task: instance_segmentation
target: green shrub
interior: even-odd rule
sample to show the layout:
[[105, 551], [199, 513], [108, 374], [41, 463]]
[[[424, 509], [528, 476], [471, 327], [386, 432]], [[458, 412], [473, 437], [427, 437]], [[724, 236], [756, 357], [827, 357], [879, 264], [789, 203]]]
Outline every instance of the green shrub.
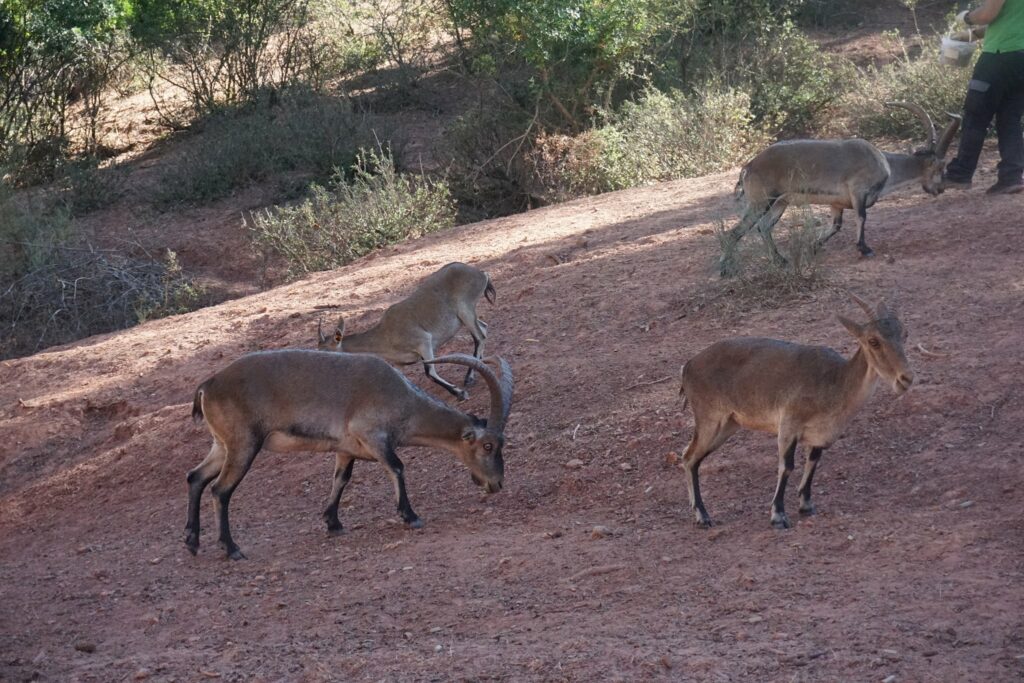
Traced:
[[533, 192], [551, 200], [631, 187], [647, 183], [687, 177], [697, 177], [732, 167], [744, 161], [768, 141], [753, 124], [749, 97], [741, 92], [730, 90], [708, 92], [702, 95], [686, 96], [678, 91], [667, 94], [650, 89], [637, 102], [627, 102], [608, 124], [573, 138], [562, 136], [542, 136], [529, 156], [537, 188]]
[[739, 82], [750, 92], [752, 113], [763, 128], [785, 137], [804, 135], [814, 130], [822, 117], [854, 80], [852, 67], [838, 58], [825, 53], [787, 20], [773, 31], [760, 35], [752, 54], [748, 55]]
[[850, 132], [868, 139], [884, 137], [919, 140], [924, 134], [919, 120], [907, 110], [884, 107], [883, 103], [889, 101], [907, 101], [919, 104], [935, 118], [936, 125], [941, 127], [945, 112], [961, 112], [972, 68], [957, 68], [941, 65], [934, 54], [926, 53], [914, 60], [905, 54], [903, 58], [879, 68], [866, 68], [855, 82], [856, 86], [844, 97], [843, 107]]
[[[190, 141], [181, 157], [166, 167], [153, 200], [159, 207], [182, 202], [201, 204], [224, 197], [241, 187], [281, 174], [291, 183], [329, 178], [334, 169], [351, 167], [361, 146], [373, 145], [376, 139], [389, 140], [386, 131], [375, 130], [371, 121], [366, 116], [354, 113], [345, 101], [308, 94], [289, 97], [276, 106], [263, 102], [219, 113], [202, 122], [194, 139]], [[294, 193], [294, 187], [281, 187], [284, 196]]]
[[21, 206], [5, 194], [0, 200], [0, 315], [0, 359], [25, 355], [52, 345], [66, 343], [87, 336], [132, 326], [146, 319], [191, 310], [202, 304], [203, 290], [182, 270], [171, 252], [162, 260], [129, 257], [111, 250], [101, 250], [72, 237], [68, 210], [63, 205], [41, 206]]
[[455, 209], [447, 183], [397, 172], [392, 157], [386, 153], [359, 153], [351, 183], [338, 177], [333, 187], [312, 186], [309, 197], [293, 206], [285, 206], [253, 214], [246, 223], [254, 248], [265, 258], [283, 258], [289, 279], [340, 266], [383, 246], [454, 226]]

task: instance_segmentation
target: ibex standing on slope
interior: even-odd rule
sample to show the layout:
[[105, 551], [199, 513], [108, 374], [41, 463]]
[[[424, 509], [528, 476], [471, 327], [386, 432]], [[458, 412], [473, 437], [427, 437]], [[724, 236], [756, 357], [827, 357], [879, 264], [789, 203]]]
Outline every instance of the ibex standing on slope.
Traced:
[[[907, 103], [886, 103], [890, 106], [906, 108], [918, 116], [928, 132], [927, 145], [911, 154], [884, 153], [865, 140], [794, 140], [775, 143], [759, 154], [742, 169], [736, 193], [747, 202], [747, 208], [740, 220], [726, 235], [729, 245], [733, 245], [756, 225], [776, 262], [785, 263], [772, 238], [771, 231], [790, 204], [830, 205], [833, 219], [832, 230], [818, 239], [821, 246], [841, 229], [843, 209], [856, 210], [858, 218], [857, 247], [863, 256], [874, 254], [866, 242], [864, 232], [866, 212], [879, 198], [908, 185], [920, 183], [925, 191], [934, 196], [943, 192], [944, 156], [959, 126], [960, 117], [950, 114], [952, 120], [939, 138], [929, 116], [919, 105]], [[723, 276], [732, 275], [732, 265], [723, 258], [720, 271]]]
[[342, 530], [337, 508], [356, 459], [376, 460], [385, 467], [394, 484], [399, 514], [411, 528], [423, 525], [407, 499], [402, 464], [395, 451], [402, 446], [427, 446], [451, 450], [470, 470], [473, 480], [491, 494], [502, 489], [504, 429], [512, 404], [513, 379], [510, 367], [500, 357], [501, 378], [477, 358], [459, 354], [432, 359], [427, 363], [454, 363], [475, 368], [484, 378], [491, 392], [490, 416], [486, 421], [459, 411], [426, 394], [385, 361], [369, 354], [328, 353], [302, 350], [281, 350], [247, 354], [200, 385], [194, 395], [193, 418], [206, 421], [214, 443], [205, 460], [188, 473], [188, 512], [186, 546], [195, 555], [200, 535], [199, 503], [203, 491], [210, 482], [219, 517], [221, 544], [231, 559], [244, 558], [231, 536], [227, 512], [231, 496], [262, 448], [277, 451], [333, 451], [337, 453], [334, 484], [324, 516], [330, 533]]
[[[386, 310], [377, 325], [363, 332], [345, 335], [345, 320], [341, 317], [332, 336], [325, 335], [318, 325], [318, 349], [357, 353], [373, 353], [394, 364], [407, 365], [423, 362], [427, 376], [461, 400], [468, 398], [468, 394], [440, 377], [433, 365], [426, 362], [435, 357], [436, 350], [452, 339], [463, 325], [474, 339], [473, 357], [481, 358], [487, 333], [487, 324], [476, 316], [476, 303], [484, 295], [493, 305], [496, 293], [487, 273], [466, 264], [454, 262], [446, 265], [423, 280], [407, 298], [394, 304]], [[469, 387], [474, 381], [474, 368], [470, 367], [466, 373], [464, 384]]]
[[779, 466], [777, 487], [771, 506], [771, 523], [779, 529], [791, 526], [784, 510], [784, 494], [798, 442], [811, 447], [799, 488], [801, 514], [814, 514], [810, 484], [823, 451], [831, 445], [871, 394], [880, 378], [890, 383], [897, 394], [902, 394], [914, 381], [903, 348], [906, 332], [899, 319], [881, 302], [875, 310], [857, 297], [853, 297], [870, 319], [863, 326], [839, 315], [839, 320], [858, 341], [859, 350], [848, 360], [827, 347], [799, 345], [771, 339], [745, 338], [721, 341], [700, 352], [682, 367], [680, 392], [692, 407], [695, 423], [693, 436], [682, 460], [687, 473], [690, 504], [699, 525], [712, 525], [701, 498], [698, 471], [701, 461], [742, 427], [778, 435]]

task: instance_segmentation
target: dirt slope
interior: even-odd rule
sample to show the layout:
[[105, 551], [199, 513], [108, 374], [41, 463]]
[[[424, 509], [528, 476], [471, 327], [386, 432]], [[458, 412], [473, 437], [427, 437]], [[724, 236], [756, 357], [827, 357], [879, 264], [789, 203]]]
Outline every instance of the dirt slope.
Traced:
[[[710, 267], [717, 248], [710, 228], [718, 217], [730, 217], [732, 173], [607, 195], [452, 230], [273, 291], [0, 365], [0, 680], [584, 680], [1019, 680], [1024, 673], [1024, 461], [1022, 365], [1024, 278], [1020, 197], [986, 198], [980, 190], [932, 199], [916, 193], [888, 199], [869, 213], [874, 260], [859, 260], [849, 230], [828, 244], [827, 262], [836, 286], [772, 310], [729, 303]], [[319, 518], [334, 461], [327, 456], [262, 454], [233, 499], [233, 530], [249, 560], [229, 564], [216, 547], [211, 506], [204, 503], [204, 545], [195, 559], [184, 550], [185, 472], [207, 453], [209, 435], [188, 418], [196, 384], [246, 350], [310, 345], [319, 306], [337, 304], [359, 330], [423, 276], [452, 259], [488, 269], [498, 289], [497, 307], [479, 306], [490, 327], [489, 349], [511, 359], [517, 378], [504, 492], [484, 498], [451, 456], [428, 450], [405, 450], [411, 501], [428, 525], [416, 533], [396, 524], [389, 483], [379, 467], [361, 463], [342, 503], [346, 535], [328, 538]], [[769, 335], [853, 350], [834, 313], [857, 314], [839, 290], [845, 285], [871, 297], [896, 293], [910, 331], [909, 356], [919, 380], [899, 401], [883, 386], [822, 463], [815, 492], [820, 514], [782, 533], [768, 527], [768, 506], [775, 477], [775, 441], [766, 435], [739, 434], [705, 463], [703, 481], [709, 510], [720, 526], [709, 532], [695, 527], [686, 508], [683, 474], [665, 456], [684, 449], [692, 424], [675, 399], [679, 363], [716, 339], [738, 334]], [[468, 405], [485, 412], [486, 395], [479, 387]], [[593, 539], [594, 525], [607, 526], [613, 534]], [[451, 348], [471, 348], [466, 335]]]

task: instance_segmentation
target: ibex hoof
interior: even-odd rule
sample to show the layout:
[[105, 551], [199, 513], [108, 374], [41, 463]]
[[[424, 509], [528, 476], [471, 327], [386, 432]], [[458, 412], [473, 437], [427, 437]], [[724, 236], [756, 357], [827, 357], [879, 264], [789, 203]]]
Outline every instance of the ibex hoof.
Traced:
[[861, 254], [864, 258], [872, 257], [874, 255], [874, 251], [869, 247], [865, 245], [858, 245], [858, 248]]
[[475, 375], [467, 375], [464, 382], [464, 387], [468, 387], [472, 386], [476, 384], [476, 379]]
[[412, 520], [406, 520], [406, 525], [411, 529], [420, 529], [424, 527], [424, 523], [420, 518], [416, 518]]
[[327, 526], [327, 531], [328, 535], [335, 536], [342, 535], [344, 529], [342, 524], [339, 522], [331, 525], [330, 522]]
[[702, 514], [698, 512], [695, 518], [696, 524], [702, 528], [710, 528], [714, 525], [710, 517], [706, 514]]
[[185, 544], [189, 552], [194, 556], [196, 556], [199, 545], [199, 540], [198, 535], [194, 533], [190, 533], [185, 540]]
[[771, 521], [772, 526], [777, 529], [788, 529], [792, 527], [787, 516], [783, 513], [773, 513]]
[[236, 560], [242, 560], [247, 558], [235, 544], [226, 544], [222, 542], [220, 544], [225, 551], [227, 559]]
[[469, 399], [469, 393], [463, 390], [459, 390], [455, 395], [458, 401], [464, 401]]
[[816, 510], [815, 506], [811, 503], [807, 503], [806, 505], [802, 505], [799, 509], [799, 514], [806, 516], [812, 516], [816, 514]]

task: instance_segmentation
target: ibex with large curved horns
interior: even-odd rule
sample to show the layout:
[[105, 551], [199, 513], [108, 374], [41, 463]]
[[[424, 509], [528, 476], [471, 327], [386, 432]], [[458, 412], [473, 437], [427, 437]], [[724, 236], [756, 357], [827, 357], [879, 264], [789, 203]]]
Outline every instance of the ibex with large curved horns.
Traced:
[[[777, 263], [785, 263], [772, 238], [771, 231], [789, 204], [830, 205], [832, 214], [832, 229], [818, 239], [819, 247], [841, 229], [843, 209], [856, 210], [858, 218], [857, 247], [863, 256], [874, 254], [866, 242], [864, 232], [867, 210], [880, 198], [900, 188], [917, 183], [933, 196], [943, 192], [944, 156], [960, 124], [960, 117], [950, 113], [951, 121], [939, 138], [932, 120], [921, 106], [912, 103], [890, 102], [887, 106], [905, 108], [919, 117], [928, 134], [927, 145], [910, 154], [884, 152], [862, 139], [836, 140], [794, 140], [775, 143], [759, 154], [742, 169], [737, 186], [737, 197], [745, 199], [747, 208], [740, 220], [727, 234], [725, 252], [756, 225]], [[732, 266], [723, 256], [721, 267], [723, 277], [732, 274]]]
[[198, 548], [200, 531], [199, 504], [203, 490], [212, 481], [211, 489], [219, 516], [220, 542], [231, 559], [244, 558], [231, 536], [227, 512], [232, 494], [262, 448], [274, 451], [332, 451], [337, 453], [333, 487], [323, 515], [330, 533], [342, 530], [337, 508], [356, 459], [381, 462], [393, 481], [399, 514], [411, 528], [423, 526], [407, 499], [402, 464], [395, 451], [402, 446], [429, 446], [449, 450], [470, 469], [473, 480], [491, 494], [502, 489], [504, 430], [512, 404], [513, 379], [509, 364], [499, 357], [493, 361], [501, 368], [500, 378], [481, 360], [460, 353], [431, 359], [426, 363], [452, 363], [474, 368], [485, 379], [491, 393], [490, 416], [485, 420], [457, 410], [422, 391], [381, 358], [367, 354], [330, 353], [302, 350], [281, 350], [247, 354], [197, 387], [192, 414], [197, 421], [205, 419], [214, 442], [208, 456], [187, 475], [189, 489], [186, 545], [194, 555]]
[[799, 487], [801, 514], [814, 514], [810, 485], [822, 453], [838, 438], [843, 430], [871, 394], [880, 379], [890, 383], [897, 394], [902, 394], [914, 381], [903, 347], [907, 333], [897, 316], [882, 302], [874, 309], [860, 299], [851, 295], [869, 318], [863, 325], [838, 315], [839, 322], [857, 339], [859, 348], [849, 360], [827, 347], [801, 345], [771, 339], [743, 338], [720, 341], [697, 354], [681, 367], [681, 393], [692, 407], [695, 423], [693, 437], [682, 459], [687, 473], [690, 504], [699, 525], [712, 525], [701, 498], [698, 474], [700, 463], [741, 427], [777, 434], [779, 456], [778, 481], [771, 507], [771, 524], [778, 528], [789, 528], [783, 502], [787, 480], [793, 468], [795, 450], [799, 442], [811, 447]]

